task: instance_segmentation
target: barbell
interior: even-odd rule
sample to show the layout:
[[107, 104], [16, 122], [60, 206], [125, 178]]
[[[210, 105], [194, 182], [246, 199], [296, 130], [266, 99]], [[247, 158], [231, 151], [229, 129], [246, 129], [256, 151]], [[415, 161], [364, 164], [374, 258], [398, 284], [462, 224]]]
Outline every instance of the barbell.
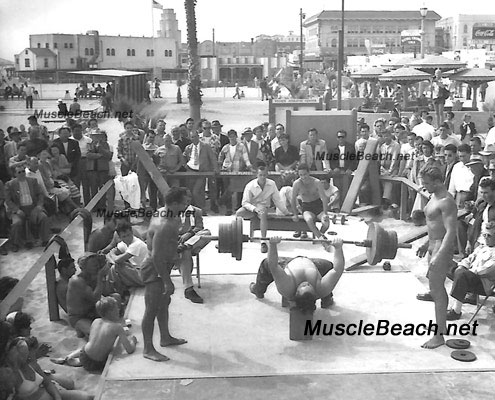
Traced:
[[[386, 230], [377, 223], [371, 223], [369, 226], [366, 239], [362, 241], [352, 241], [344, 240], [343, 244], [350, 244], [366, 248], [367, 260], [370, 265], [375, 265], [384, 259], [395, 259], [398, 248], [404, 248], [411, 249], [412, 245], [408, 243], [399, 243], [398, 240], [397, 232], [392, 230]], [[218, 241], [218, 253], [229, 253], [238, 261], [242, 259], [243, 243], [255, 241], [268, 241], [270, 238], [256, 237], [251, 237], [243, 234], [243, 219], [238, 217], [229, 223], [220, 223], [218, 236], [205, 236], [205, 238]], [[282, 241], [306, 242], [319, 243], [332, 243], [332, 239], [306, 239], [282, 238]]]

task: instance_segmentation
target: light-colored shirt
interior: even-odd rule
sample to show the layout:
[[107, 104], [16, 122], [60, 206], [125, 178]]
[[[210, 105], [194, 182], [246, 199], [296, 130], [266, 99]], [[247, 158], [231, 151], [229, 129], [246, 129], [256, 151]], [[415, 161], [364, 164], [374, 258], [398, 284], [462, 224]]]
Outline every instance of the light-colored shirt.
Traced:
[[495, 127], [492, 127], [488, 132], [486, 137], [485, 140], [485, 146], [484, 150], [487, 151], [491, 151], [495, 152]]
[[281, 147], [278, 137], [276, 137], [272, 139], [271, 143], [271, 147], [272, 153], [275, 153], [275, 150], [280, 147]]
[[43, 178], [39, 169], [35, 172], [31, 171], [30, 169], [26, 167], [25, 172], [26, 170], [26, 177], [30, 177], [36, 179], [45, 197], [50, 197], [45, 184]]
[[431, 141], [435, 148], [439, 146], [442, 147], [442, 151], [444, 150], [443, 149], [446, 145], [451, 144], [455, 145], [457, 147], [461, 145], [460, 141], [456, 136], [452, 135], [447, 136], [445, 139], [442, 139], [440, 135], [435, 137], [434, 137]]
[[495, 247], [490, 247], [485, 245], [481, 245], [476, 247], [472, 254], [460, 261], [458, 265], [466, 268], [477, 274], [485, 272], [488, 268], [492, 268], [495, 264]]
[[88, 148], [88, 144], [91, 143], [92, 143], [92, 139], [87, 136], [83, 135], [82, 135], [81, 139], [78, 140], [76, 139], [79, 144], [80, 149], [81, 153], [81, 157], [85, 157], [87, 156]]
[[266, 208], [265, 209], [269, 208], [272, 200], [277, 208], [285, 214], [289, 214], [286, 206], [280, 197], [280, 194], [274, 181], [268, 178], [263, 188], [261, 188], [257, 178], [247, 183], [244, 189], [242, 201], [242, 206], [253, 213], [256, 207]]
[[412, 130], [412, 132], [416, 134], [418, 136], [422, 136], [423, 140], [427, 140], [431, 141], [435, 133], [435, 128], [431, 125], [426, 122], [422, 122], [422, 123], [415, 126]]
[[345, 155], [345, 146], [340, 146], [340, 145], [338, 146], [339, 150], [339, 156], [340, 154], [339, 161], [339, 168], [344, 168], [345, 166], [345, 157], [341, 156], [344, 155]]
[[451, 195], [455, 197], [458, 192], [469, 192], [474, 181], [474, 175], [469, 168], [461, 162], [457, 162], [452, 169], [451, 178], [448, 190]]
[[192, 147], [191, 154], [189, 161], [187, 162], [187, 166], [192, 169], [195, 170], [199, 170], [199, 143], [196, 145], [192, 143]]
[[130, 264], [134, 267], [138, 269], [140, 268], [145, 258], [147, 257], [148, 253], [147, 245], [140, 238], [134, 237], [130, 245], [128, 246], [123, 242], [119, 242], [117, 247], [122, 253], [126, 253], [131, 255], [132, 257], [128, 260]]
[[164, 172], [172, 170], [177, 170], [183, 163], [183, 158], [181, 149], [177, 146], [172, 144], [169, 149], [164, 146], [159, 147], [155, 152], [155, 155], [159, 157], [160, 161], [158, 166], [159, 172]]
[[29, 189], [29, 186], [26, 180], [19, 180], [20, 200], [20, 206], [30, 206], [33, 204], [33, 200]]

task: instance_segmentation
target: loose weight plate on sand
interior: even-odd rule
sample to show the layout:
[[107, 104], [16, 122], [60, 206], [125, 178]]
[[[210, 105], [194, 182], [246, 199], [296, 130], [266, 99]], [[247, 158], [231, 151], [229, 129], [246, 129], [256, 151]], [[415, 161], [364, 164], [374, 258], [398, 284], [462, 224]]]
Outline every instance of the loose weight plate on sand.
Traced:
[[466, 349], [470, 347], [470, 343], [468, 340], [460, 339], [450, 339], [446, 341], [446, 345], [451, 348], [453, 349], [460, 350]]
[[451, 357], [458, 361], [469, 362], [475, 361], [477, 357], [476, 356], [475, 354], [469, 351], [465, 350], [456, 350], [451, 353]]

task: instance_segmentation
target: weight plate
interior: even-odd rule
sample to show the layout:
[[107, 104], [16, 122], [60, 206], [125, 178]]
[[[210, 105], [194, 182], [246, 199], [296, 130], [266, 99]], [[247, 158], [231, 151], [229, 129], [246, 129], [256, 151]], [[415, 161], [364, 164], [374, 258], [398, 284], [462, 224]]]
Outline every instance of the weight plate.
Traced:
[[236, 255], [235, 257], [238, 262], [242, 259], [243, 241], [243, 219], [239, 217], [236, 220]]
[[456, 360], [464, 362], [471, 362], [476, 360], [477, 358], [475, 354], [469, 351], [465, 350], [455, 350], [451, 353], [451, 357], [455, 359]]
[[466, 349], [470, 347], [470, 343], [468, 340], [460, 339], [450, 339], [446, 341], [446, 345], [451, 348], [454, 349], [458, 350], [462, 350]]

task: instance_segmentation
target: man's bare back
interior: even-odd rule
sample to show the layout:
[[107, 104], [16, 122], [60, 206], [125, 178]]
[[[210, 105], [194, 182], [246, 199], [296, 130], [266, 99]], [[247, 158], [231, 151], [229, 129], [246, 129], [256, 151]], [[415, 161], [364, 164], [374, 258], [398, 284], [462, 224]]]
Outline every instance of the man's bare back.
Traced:
[[119, 322], [115, 322], [99, 318], [92, 322], [88, 343], [84, 346], [84, 350], [89, 357], [96, 361], [105, 361], [112, 350], [115, 340], [123, 330], [122, 326]]

